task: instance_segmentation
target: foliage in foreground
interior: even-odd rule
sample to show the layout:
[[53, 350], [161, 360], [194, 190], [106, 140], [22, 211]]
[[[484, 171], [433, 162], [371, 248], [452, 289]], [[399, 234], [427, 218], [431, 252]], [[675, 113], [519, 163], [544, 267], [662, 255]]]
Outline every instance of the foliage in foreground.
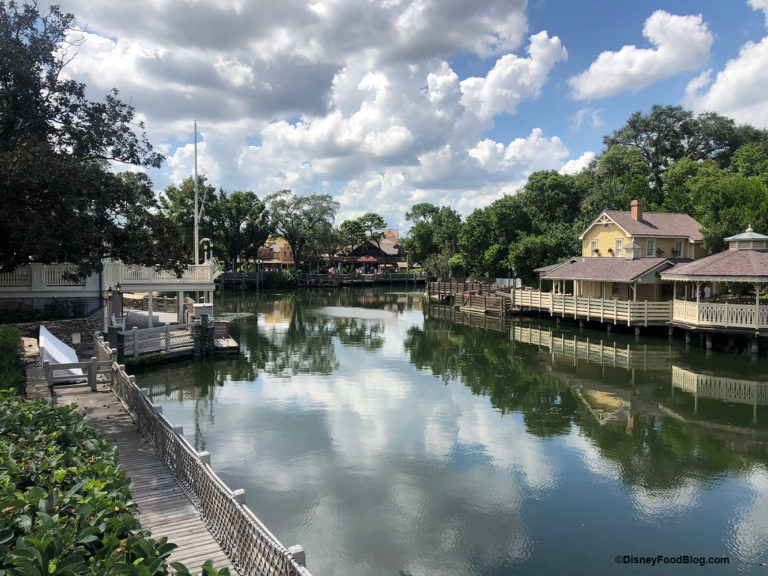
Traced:
[[22, 384], [22, 367], [19, 358], [19, 349], [21, 338], [19, 330], [14, 327], [0, 326], [0, 390], [19, 391]]
[[[41, 401], [26, 402], [17, 395], [3, 392], [0, 396], [0, 576], [52, 574], [66, 575], [109, 574], [145, 576], [171, 574], [165, 559], [176, 546], [164, 538], [154, 539], [141, 530], [125, 473], [117, 465], [116, 451], [105, 439], [98, 437], [74, 406], [54, 406]], [[189, 573], [184, 566], [174, 563], [173, 568], [181, 575]], [[217, 573], [211, 567], [205, 574]]]

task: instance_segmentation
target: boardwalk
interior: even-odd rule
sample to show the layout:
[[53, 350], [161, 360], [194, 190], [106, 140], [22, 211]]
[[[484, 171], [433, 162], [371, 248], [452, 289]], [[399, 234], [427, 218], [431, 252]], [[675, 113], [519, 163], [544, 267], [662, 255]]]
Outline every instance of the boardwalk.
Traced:
[[228, 567], [233, 575], [237, 573], [228, 559], [208, 531], [198, 512], [144, 438], [137, 431], [136, 426], [119, 401], [105, 383], [99, 383], [97, 392], [90, 391], [87, 384], [54, 387], [53, 398], [59, 404], [77, 403], [86, 413], [88, 422], [119, 449], [119, 463], [133, 482], [132, 495], [140, 510], [139, 518], [143, 528], [151, 531], [154, 537], [166, 536], [169, 541], [180, 546], [170, 556], [169, 561], [183, 562], [192, 573], [199, 573], [203, 562], [210, 558], [217, 568]]

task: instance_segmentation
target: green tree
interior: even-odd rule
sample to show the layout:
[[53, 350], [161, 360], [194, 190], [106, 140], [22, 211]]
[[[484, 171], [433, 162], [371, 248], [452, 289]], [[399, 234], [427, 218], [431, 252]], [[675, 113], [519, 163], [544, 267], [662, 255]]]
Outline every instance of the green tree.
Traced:
[[223, 249], [227, 266], [234, 268], [237, 258], [241, 254], [247, 257], [257, 255], [258, 247], [262, 246], [270, 234], [270, 227], [268, 213], [265, 204], [251, 191], [235, 191], [227, 196], [221, 189], [217, 197], [212, 198], [209, 210], [214, 245]]
[[[7, 271], [33, 260], [39, 262], [71, 261], [78, 264], [83, 275], [101, 268], [101, 257], [138, 258], [147, 265], [160, 255], [151, 245], [138, 246], [146, 237], [133, 237], [125, 244], [126, 229], [158, 221], [150, 215], [157, 205], [143, 185], [135, 186], [108, 171], [108, 161], [146, 167], [159, 167], [164, 157], [152, 150], [141, 123], [136, 123], [134, 108], [120, 101], [114, 90], [101, 101], [87, 100], [85, 85], [67, 78], [63, 71], [69, 57], [66, 33], [75, 26], [75, 17], [54, 6], [41, 13], [36, 3], [0, 2], [0, 203], [7, 208], [0, 213], [0, 227], [6, 235], [0, 249], [0, 270]], [[162, 267], [173, 268], [177, 262], [161, 261]]]
[[[187, 252], [188, 260], [192, 259], [194, 252], [194, 176], [189, 176], [177, 185], [171, 185], [167, 187], [160, 199], [161, 210], [178, 228], [181, 232], [181, 240]], [[214, 229], [211, 222], [211, 213], [208, 207], [211, 202], [216, 200], [216, 192], [215, 187], [207, 183], [207, 178], [203, 175], [198, 175], [198, 199], [199, 203], [198, 211], [202, 205], [202, 214], [199, 224], [200, 237], [214, 237]]]
[[269, 208], [270, 218], [273, 230], [289, 244], [293, 253], [294, 261], [294, 267], [298, 270], [304, 251], [311, 242], [328, 234], [332, 228], [334, 219], [339, 206], [329, 195], [296, 196], [288, 189], [267, 196], [266, 201]]
[[405, 246], [409, 253], [409, 258], [411, 262], [425, 263], [429, 257], [444, 257], [450, 260], [456, 252], [459, 233], [461, 229], [461, 217], [455, 210], [446, 206], [438, 207], [428, 203], [415, 204], [406, 214], [406, 220], [414, 222], [405, 241]]
[[375, 242], [378, 248], [380, 248], [380, 241], [384, 238], [383, 229], [387, 226], [386, 222], [380, 214], [369, 212], [358, 218], [361, 228], [366, 231], [366, 239]]
[[339, 228], [341, 239], [341, 244], [343, 252], [350, 252], [356, 247], [362, 244], [366, 239], [366, 231], [358, 219], [353, 219], [342, 222]]
[[639, 149], [616, 144], [606, 151], [587, 168], [573, 178], [581, 198], [581, 215], [579, 219], [581, 230], [590, 223], [604, 210], [629, 210], [632, 199], [646, 200], [652, 196], [647, 176], [647, 172]]
[[768, 133], [749, 126], [736, 126], [733, 120], [714, 113], [706, 113], [696, 116], [690, 111], [678, 106], [668, 106], [654, 105], [648, 114], [637, 112], [632, 114], [625, 125], [604, 138], [604, 143], [608, 149], [616, 144], [637, 149], [640, 153], [646, 168], [646, 175], [653, 191], [648, 201], [660, 205], [663, 201], [664, 174], [671, 164], [685, 157], [695, 161], [712, 159], [721, 167], [727, 167], [735, 150], [749, 141], [765, 141]]

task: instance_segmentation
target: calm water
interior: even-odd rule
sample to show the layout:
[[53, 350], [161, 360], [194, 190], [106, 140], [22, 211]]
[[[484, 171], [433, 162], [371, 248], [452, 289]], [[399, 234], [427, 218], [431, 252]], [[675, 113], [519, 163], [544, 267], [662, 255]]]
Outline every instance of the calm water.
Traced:
[[[231, 313], [233, 337], [241, 344], [241, 357], [166, 366], [137, 374], [137, 380], [198, 449], [210, 451], [214, 467], [233, 489], [245, 488], [249, 505], [286, 546], [302, 544], [312, 575], [627, 574], [768, 574], [768, 506], [768, 364], [737, 356], [713, 353], [656, 338], [635, 338], [529, 318], [511, 322], [460, 315], [444, 307], [426, 307], [415, 294], [362, 291], [331, 292], [221, 298], [215, 310]], [[729, 557], [728, 566], [617, 565], [616, 556]]]

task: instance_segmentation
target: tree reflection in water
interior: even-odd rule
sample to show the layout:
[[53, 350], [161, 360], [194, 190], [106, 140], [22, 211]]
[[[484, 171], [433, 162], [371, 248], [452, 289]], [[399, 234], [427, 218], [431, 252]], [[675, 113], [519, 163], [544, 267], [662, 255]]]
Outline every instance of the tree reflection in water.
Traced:
[[[744, 453], [764, 464], [768, 461], [767, 434], [765, 426], [750, 422], [751, 408], [715, 400], [698, 400], [698, 418], [693, 425], [672, 409], [688, 414], [692, 412], [693, 399], [687, 393], [673, 390], [670, 377], [672, 366], [686, 355], [662, 345], [656, 346], [654, 358], [648, 359], [648, 346], [642, 347], [649, 370], [618, 370], [588, 362], [571, 362], [570, 357], [558, 357], [552, 350], [518, 342], [513, 346], [501, 330], [508, 330], [508, 325], [500, 324], [493, 331], [461, 324], [449, 319], [433, 317], [426, 311], [423, 327], [410, 327], [405, 343], [411, 362], [420, 369], [428, 369], [444, 382], [459, 381], [471, 389], [474, 394], [487, 396], [493, 406], [503, 413], [521, 412], [528, 433], [543, 437], [569, 434], [573, 426], [598, 449], [602, 456], [613, 462], [626, 484], [650, 490], [677, 488], [692, 480], [714, 482], [724, 473], [738, 473], [748, 471], [754, 462], [743, 458]], [[602, 420], [584, 398], [589, 390], [600, 390], [605, 396], [626, 399], [622, 418]], [[731, 417], [727, 427], [705, 420], [708, 413], [717, 414], [716, 418]], [[768, 412], [764, 405], [759, 412], [766, 423]], [[554, 325], [542, 328], [551, 336]]]

